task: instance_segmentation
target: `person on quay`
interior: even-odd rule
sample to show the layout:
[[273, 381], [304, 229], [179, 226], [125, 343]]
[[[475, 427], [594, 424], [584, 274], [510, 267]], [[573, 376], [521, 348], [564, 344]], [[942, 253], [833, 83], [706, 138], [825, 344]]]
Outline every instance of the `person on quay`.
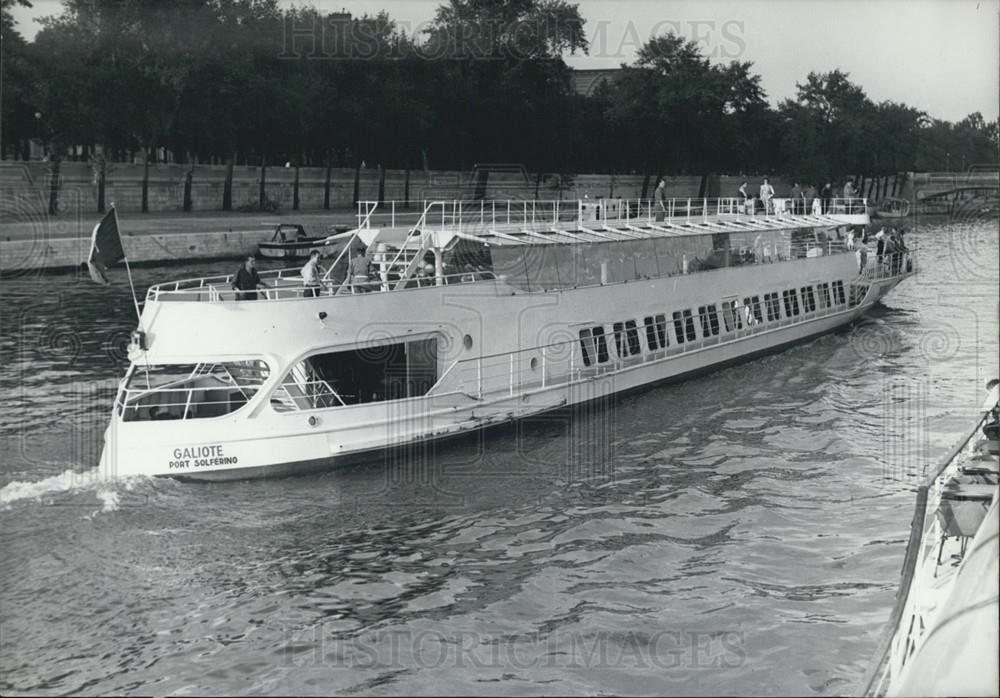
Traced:
[[249, 255], [233, 276], [232, 287], [236, 292], [236, 300], [257, 300], [258, 296], [257, 291], [258, 288], [269, 288], [268, 284], [261, 279], [255, 267], [255, 259], [253, 255]]
[[320, 295], [322, 283], [322, 278], [324, 271], [319, 264], [320, 258], [320, 254], [319, 250], [312, 250], [309, 259], [303, 267], [301, 271], [301, 275], [303, 279], [303, 284], [305, 288], [304, 297], [316, 297]]

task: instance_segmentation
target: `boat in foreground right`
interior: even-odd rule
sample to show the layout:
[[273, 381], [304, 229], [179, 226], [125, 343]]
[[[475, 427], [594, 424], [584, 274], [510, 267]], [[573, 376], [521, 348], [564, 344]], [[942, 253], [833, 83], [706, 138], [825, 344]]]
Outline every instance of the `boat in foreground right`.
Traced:
[[988, 386], [989, 394], [981, 409], [983, 416], [920, 486], [903, 567], [901, 585], [887, 629], [865, 681], [865, 695], [997, 695], [1000, 684], [1000, 628], [998, 624], [998, 586], [1000, 582], [1000, 534], [998, 530], [998, 389], [999, 382], [993, 379]]

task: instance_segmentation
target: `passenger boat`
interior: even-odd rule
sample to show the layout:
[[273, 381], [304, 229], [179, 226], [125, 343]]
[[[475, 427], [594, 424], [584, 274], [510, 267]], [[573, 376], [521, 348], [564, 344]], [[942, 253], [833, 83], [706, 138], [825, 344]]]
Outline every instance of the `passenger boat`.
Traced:
[[890, 197], [881, 200], [876, 204], [875, 211], [875, 216], [879, 218], [902, 218], [909, 215], [910, 207], [910, 202], [905, 199]]
[[[862, 213], [747, 215], [736, 199], [668, 201], [661, 221], [648, 200], [600, 202], [429, 202], [414, 225], [378, 227], [372, 224], [377, 204], [360, 203], [358, 222], [318, 288], [305, 288], [298, 267], [262, 273], [268, 287], [257, 301], [236, 300], [229, 276], [183, 280], [150, 287], [106, 433], [102, 462], [109, 472], [200, 479], [234, 479], [300, 472], [496, 425], [745, 360], [836, 329], [858, 318], [916, 268], [912, 252], [868, 258], [861, 269], [847, 229], [869, 223], [863, 202], [845, 207]], [[371, 262], [370, 275], [350, 274]]]
[[1000, 628], [998, 624], [998, 587], [1000, 583], [1000, 547], [998, 525], [998, 401], [996, 384], [991, 381], [990, 392], [982, 408], [983, 416], [919, 486], [896, 604], [865, 681], [865, 695], [984, 695], [997, 695], [1000, 672]]
[[[339, 248], [328, 245], [328, 236], [308, 236], [302, 224], [285, 224], [277, 223], [270, 240], [259, 243], [257, 252], [260, 256], [268, 258], [287, 258], [304, 259], [308, 258], [313, 250], [318, 250], [324, 258], [340, 252]], [[347, 225], [331, 229], [336, 232], [343, 232], [348, 230]]]

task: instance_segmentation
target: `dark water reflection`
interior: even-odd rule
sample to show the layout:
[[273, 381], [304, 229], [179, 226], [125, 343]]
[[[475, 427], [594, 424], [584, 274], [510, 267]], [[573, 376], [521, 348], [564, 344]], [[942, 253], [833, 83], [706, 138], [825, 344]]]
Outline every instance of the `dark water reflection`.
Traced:
[[[917, 476], [950, 446], [975, 412], [986, 379], [997, 372], [997, 251], [996, 221], [930, 223], [911, 234], [925, 269], [854, 328], [706, 377], [622, 398], [608, 409], [588, 409], [572, 418], [541, 418], [434, 448], [425, 465], [377, 462], [309, 477], [259, 482], [197, 485], [145, 480], [98, 485], [79, 475], [93, 466], [134, 317], [125, 284], [101, 289], [72, 274], [4, 281], [1, 381], [8, 405], [0, 417], [2, 547], [0, 690], [6, 693], [269, 693], [273, 694], [390, 693], [838, 694], [855, 692], [893, 601]], [[179, 268], [134, 270], [139, 287], [168, 278], [231, 271], [225, 262]]]

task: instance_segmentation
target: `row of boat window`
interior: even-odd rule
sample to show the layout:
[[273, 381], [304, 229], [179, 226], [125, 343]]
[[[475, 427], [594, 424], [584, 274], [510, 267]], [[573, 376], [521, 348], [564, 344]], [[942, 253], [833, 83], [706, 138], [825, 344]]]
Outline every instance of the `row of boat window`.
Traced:
[[[743, 305], [735, 298], [722, 301], [721, 309], [714, 303], [698, 307], [697, 314], [703, 339], [718, 336], [724, 327], [725, 333], [782, 319], [782, 307], [786, 319], [847, 303], [853, 306], [858, 303], [854, 293], [848, 300], [843, 281], [801, 287], [763, 294], [763, 304], [759, 295], [749, 296], [743, 299]], [[669, 346], [671, 324], [677, 345], [698, 340], [694, 315], [691, 309], [673, 311], [670, 324], [666, 314], [647, 315], [642, 321], [648, 351], [657, 351]], [[609, 362], [610, 356], [604, 325], [598, 325], [579, 329], [579, 338], [584, 366]], [[619, 359], [641, 354], [640, 330], [636, 319], [612, 323], [613, 343]]]

